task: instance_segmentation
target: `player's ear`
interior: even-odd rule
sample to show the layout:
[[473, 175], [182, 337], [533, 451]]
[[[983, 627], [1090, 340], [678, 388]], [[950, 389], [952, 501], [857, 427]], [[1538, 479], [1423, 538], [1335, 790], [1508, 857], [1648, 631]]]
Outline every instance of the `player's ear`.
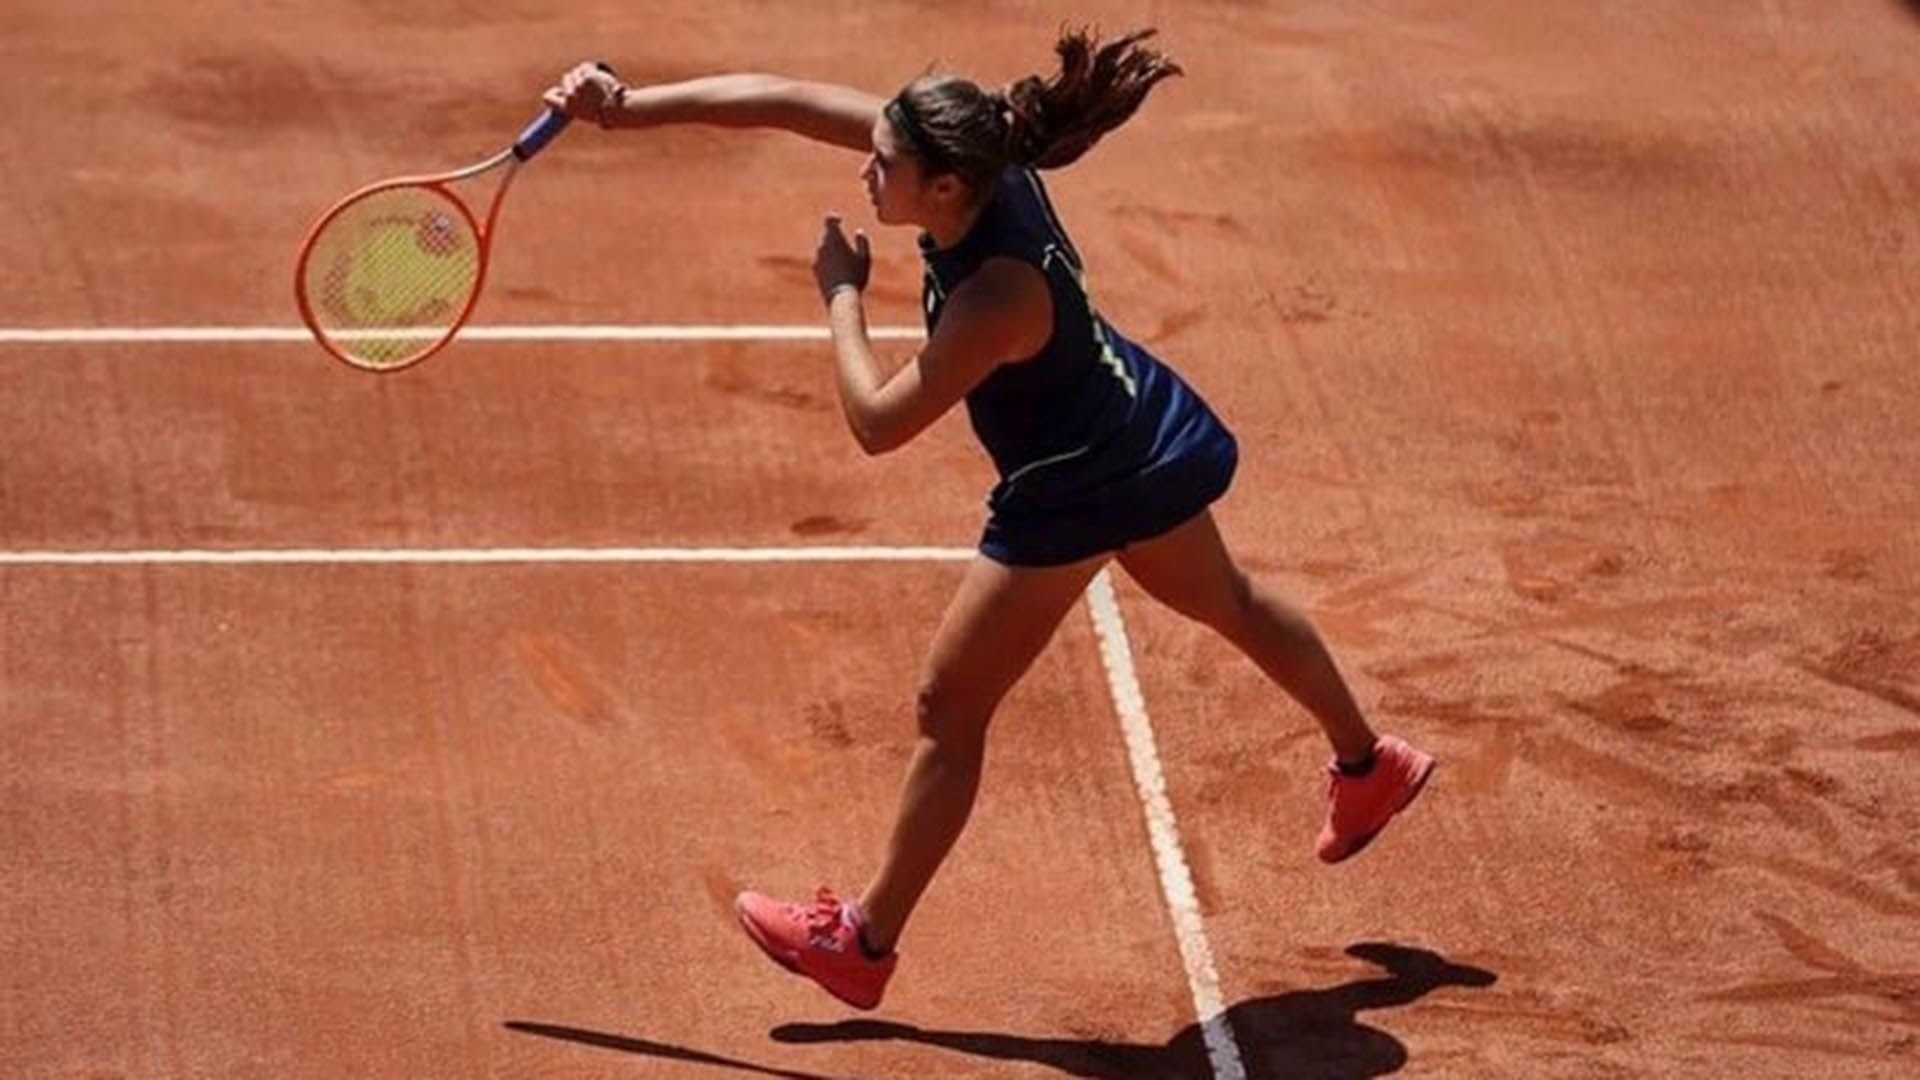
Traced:
[[936, 197], [943, 201], [955, 201], [964, 200], [968, 194], [965, 186], [958, 176], [952, 173], [943, 173], [935, 178], [933, 182], [933, 190]]

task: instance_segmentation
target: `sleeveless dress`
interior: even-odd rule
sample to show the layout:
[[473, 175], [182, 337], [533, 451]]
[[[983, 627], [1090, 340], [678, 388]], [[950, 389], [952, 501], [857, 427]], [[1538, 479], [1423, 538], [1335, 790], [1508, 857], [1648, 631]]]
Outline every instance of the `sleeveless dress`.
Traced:
[[1029, 358], [1000, 366], [966, 395], [972, 429], [994, 462], [1000, 478], [988, 499], [989, 517], [978, 546], [983, 555], [1009, 566], [1048, 566], [1073, 562], [1164, 533], [1200, 513], [1227, 490], [1237, 465], [1237, 442], [1200, 397], [1165, 364], [1107, 324], [1091, 307], [1080, 257], [1060, 224], [1036, 172], [1010, 167], [965, 238], [942, 250], [923, 234], [919, 243], [926, 266], [923, 299], [928, 334], [936, 329], [946, 298], [989, 257], [1013, 258], [1035, 267], [1049, 283], [1054, 328], [1044, 347]]

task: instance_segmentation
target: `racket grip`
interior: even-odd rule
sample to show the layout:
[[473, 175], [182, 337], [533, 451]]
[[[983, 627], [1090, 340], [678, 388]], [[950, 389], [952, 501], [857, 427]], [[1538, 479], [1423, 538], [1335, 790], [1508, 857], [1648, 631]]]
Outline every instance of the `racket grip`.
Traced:
[[[528, 125], [516, 139], [512, 149], [514, 156], [523, 162], [529, 160], [543, 149], [567, 127], [572, 120], [567, 114], [550, 106], [542, 115]], [[603, 61], [597, 61], [595, 65], [608, 74], [614, 74], [612, 67]]]
[[543, 149], [568, 126], [572, 118], [558, 109], [548, 108], [543, 114], [527, 126], [515, 141], [511, 151], [522, 162], [529, 160]]

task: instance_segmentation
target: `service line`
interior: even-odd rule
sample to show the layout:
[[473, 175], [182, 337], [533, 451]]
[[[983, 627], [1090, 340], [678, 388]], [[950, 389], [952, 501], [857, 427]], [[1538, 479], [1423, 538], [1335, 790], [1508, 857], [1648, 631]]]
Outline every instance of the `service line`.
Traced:
[[854, 546], [699, 548], [677, 547], [411, 548], [164, 549], [0, 551], [0, 566], [95, 566], [288, 565], [395, 565], [716, 563], [953, 562], [970, 560], [976, 553], [971, 548]]
[[[541, 324], [468, 326], [459, 332], [460, 342], [694, 342], [729, 341], [754, 342], [825, 341], [831, 338], [825, 325], [656, 325], [652, 324], [598, 325]], [[297, 343], [314, 341], [311, 332], [300, 326], [153, 326], [149, 327], [0, 327], [0, 344], [29, 345], [221, 343]], [[920, 328], [901, 326], [875, 326], [868, 331], [874, 340], [914, 340], [925, 336]]]

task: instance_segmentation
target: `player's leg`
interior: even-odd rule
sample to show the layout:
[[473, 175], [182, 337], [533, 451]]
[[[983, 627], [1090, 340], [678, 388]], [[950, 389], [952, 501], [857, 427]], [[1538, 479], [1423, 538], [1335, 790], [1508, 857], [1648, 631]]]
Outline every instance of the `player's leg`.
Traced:
[[976, 558], [951, 602], [931, 646], [916, 697], [916, 716], [919, 734], [902, 791], [899, 812], [883, 865], [861, 899], [870, 946], [883, 950], [891, 948], [917, 902], [966, 823], [980, 779], [987, 726], [999, 702], [1031, 666], [1106, 557], [1102, 556], [1059, 567], [1020, 568]]
[[899, 810], [883, 866], [857, 905], [848, 905], [823, 888], [812, 905], [786, 903], [749, 891], [736, 899], [736, 912], [746, 932], [775, 961], [810, 978], [858, 1009], [877, 1006], [898, 957], [891, 950], [911, 912], [966, 823], [978, 788], [986, 729], [996, 706], [1044, 648], [1062, 619], [1107, 556], [1059, 567], [1019, 569], [979, 558], [971, 564], [935, 636], [915, 700], [919, 735], [908, 770]]
[[1317, 720], [1336, 753], [1331, 793], [1333, 807], [1318, 846], [1321, 858], [1334, 862], [1358, 852], [1420, 790], [1433, 766], [1433, 759], [1394, 737], [1377, 737], [1361, 712], [1324, 643], [1306, 615], [1248, 577], [1233, 561], [1208, 510], [1172, 530], [1124, 549], [1118, 559], [1131, 577], [1163, 604], [1216, 630], [1238, 647]]
[[1180, 613], [1216, 630], [1239, 648], [1317, 720], [1341, 760], [1361, 760], [1368, 754], [1376, 739], [1319, 635], [1306, 615], [1248, 577], [1233, 561], [1208, 510], [1168, 532], [1125, 548], [1118, 557], [1123, 567], [1151, 596]]

